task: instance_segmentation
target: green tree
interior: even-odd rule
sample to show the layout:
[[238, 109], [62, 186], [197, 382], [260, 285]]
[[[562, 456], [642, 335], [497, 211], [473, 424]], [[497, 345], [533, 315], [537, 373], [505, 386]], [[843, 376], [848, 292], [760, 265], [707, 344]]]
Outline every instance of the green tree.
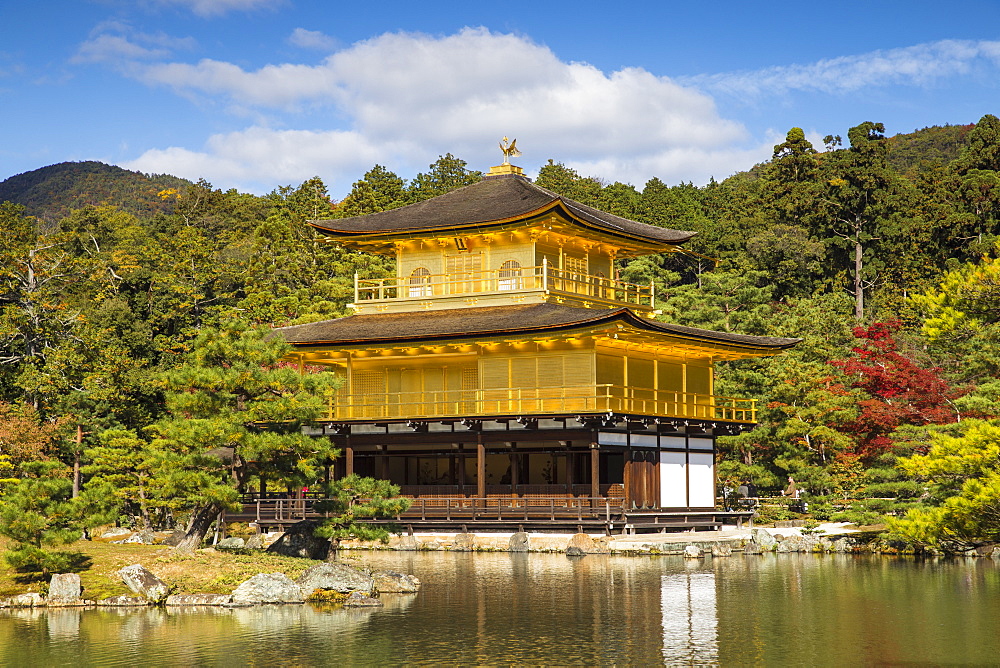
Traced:
[[373, 168], [366, 173], [361, 180], [355, 182], [350, 193], [340, 204], [336, 211], [338, 217], [347, 217], [365, 215], [399, 207], [408, 203], [404, 180], [381, 165], [376, 164]]
[[336, 379], [331, 373], [301, 374], [279, 361], [290, 349], [280, 338], [235, 322], [216, 329], [206, 329], [198, 336], [183, 364], [160, 377], [170, 417], [152, 425], [152, 447], [164, 453], [160, 466], [161, 494], [183, 499], [190, 514], [185, 537], [177, 547], [182, 551], [196, 549], [221, 510], [236, 508], [239, 495], [250, 478], [276, 469], [294, 472], [307, 484], [317, 479], [319, 470], [338, 454], [327, 439], [309, 437], [302, 433], [302, 426], [318, 417], [324, 408], [324, 395], [335, 387]]
[[315, 510], [328, 515], [314, 532], [317, 537], [330, 539], [334, 555], [341, 540], [352, 539], [386, 541], [394, 527], [381, 524], [373, 524], [369, 520], [391, 518], [406, 510], [410, 505], [410, 500], [399, 496], [399, 487], [386, 480], [367, 478], [351, 475], [327, 484], [326, 498], [315, 503]]
[[72, 499], [73, 487], [68, 468], [57, 461], [37, 461], [21, 464], [23, 476], [16, 483], [4, 486], [0, 500], [0, 533], [15, 542], [3, 556], [8, 564], [16, 571], [44, 579], [50, 573], [73, 569], [82, 565], [84, 561], [79, 552], [53, 551], [44, 548], [64, 545], [80, 539], [82, 523], [79, 506]]
[[418, 173], [408, 187], [407, 191], [408, 201], [417, 202], [441, 195], [457, 188], [476, 183], [482, 179], [482, 173], [478, 171], [469, 171], [466, 161], [447, 153], [429, 166], [429, 171], [425, 173]]
[[932, 507], [911, 509], [904, 518], [891, 522], [890, 527], [893, 532], [914, 543], [952, 550], [966, 549], [983, 543], [1000, 541], [1000, 425], [978, 420], [967, 420], [960, 424], [961, 431], [958, 435], [934, 434], [929, 452], [901, 459], [900, 465], [905, 472], [926, 482], [931, 497]]

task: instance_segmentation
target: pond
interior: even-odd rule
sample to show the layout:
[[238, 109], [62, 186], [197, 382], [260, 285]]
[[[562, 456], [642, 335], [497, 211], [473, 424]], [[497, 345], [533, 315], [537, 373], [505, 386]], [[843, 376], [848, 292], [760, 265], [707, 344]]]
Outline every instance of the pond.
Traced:
[[572, 559], [555, 554], [353, 552], [361, 563], [413, 573], [425, 583], [418, 595], [383, 595], [385, 608], [366, 610], [296, 606], [186, 610], [0, 610], [0, 665], [202, 666], [459, 664], [464, 665], [563, 664], [610, 665], [751, 665], [996, 664], [1000, 655], [1000, 565], [990, 559], [920, 561], [874, 556], [787, 554], [689, 560], [674, 556], [647, 557], [591, 556]]

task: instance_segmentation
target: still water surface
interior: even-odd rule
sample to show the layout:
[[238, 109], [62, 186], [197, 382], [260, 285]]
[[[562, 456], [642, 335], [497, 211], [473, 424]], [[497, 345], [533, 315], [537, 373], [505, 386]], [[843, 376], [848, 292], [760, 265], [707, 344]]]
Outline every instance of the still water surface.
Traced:
[[141, 666], [486, 665], [584, 664], [589, 665], [1000, 665], [1000, 565], [990, 559], [922, 562], [878, 557], [795, 555], [738, 556], [695, 561], [674, 557], [627, 557], [489, 553], [382, 553], [361, 555], [362, 563], [414, 573], [424, 582], [420, 595], [384, 595], [385, 608], [373, 610], [319, 609], [309, 605], [210, 610], [25, 610], [0, 612], [0, 664], [15, 666]]

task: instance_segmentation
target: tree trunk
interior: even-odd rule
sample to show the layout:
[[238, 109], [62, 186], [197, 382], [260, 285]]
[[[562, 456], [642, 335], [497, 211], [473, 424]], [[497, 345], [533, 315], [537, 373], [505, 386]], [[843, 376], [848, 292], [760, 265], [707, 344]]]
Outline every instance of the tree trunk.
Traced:
[[197, 510], [193, 514], [185, 536], [178, 544], [175, 548], [178, 552], [190, 553], [199, 548], [206, 535], [208, 530], [213, 522], [217, 519], [221, 509], [218, 505], [214, 503]]
[[854, 278], [855, 300], [855, 316], [857, 321], [862, 321], [864, 314], [864, 295], [863, 270], [863, 247], [859, 237], [861, 232], [857, 232], [855, 239]]

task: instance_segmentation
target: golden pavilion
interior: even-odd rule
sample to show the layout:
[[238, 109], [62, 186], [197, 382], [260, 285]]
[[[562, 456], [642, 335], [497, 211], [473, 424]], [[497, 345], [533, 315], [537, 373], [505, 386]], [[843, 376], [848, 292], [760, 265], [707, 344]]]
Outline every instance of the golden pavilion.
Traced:
[[506, 160], [477, 183], [416, 204], [353, 218], [311, 221], [316, 230], [345, 247], [395, 258], [396, 276], [382, 280], [356, 276], [352, 316], [277, 329], [293, 347], [292, 357], [302, 365], [324, 365], [343, 377], [342, 386], [332, 398], [321, 431], [345, 453], [336, 464], [338, 475], [354, 473], [388, 479], [412, 497], [572, 497], [610, 498], [629, 508], [709, 510], [715, 507], [715, 437], [752, 427], [757, 417], [754, 400], [716, 395], [712, 371], [718, 361], [776, 354], [798, 340], [724, 333], [668, 324], [656, 319], [654, 286], [630, 284], [616, 278], [615, 261], [674, 250], [694, 234], [644, 224], [606, 213], [538, 187]]

